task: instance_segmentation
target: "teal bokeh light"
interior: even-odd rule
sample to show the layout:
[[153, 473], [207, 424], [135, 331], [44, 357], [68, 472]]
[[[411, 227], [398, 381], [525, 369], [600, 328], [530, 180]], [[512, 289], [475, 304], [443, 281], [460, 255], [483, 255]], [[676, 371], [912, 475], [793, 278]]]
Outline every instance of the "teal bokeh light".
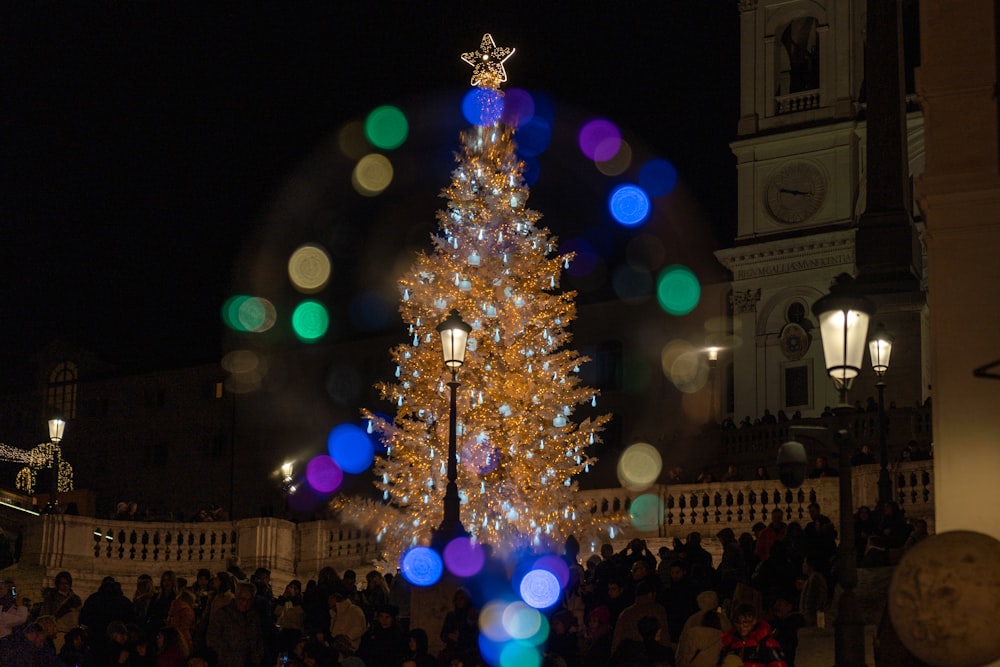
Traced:
[[377, 108], [368, 114], [365, 123], [365, 134], [371, 144], [376, 147], [385, 150], [391, 150], [397, 148], [404, 143], [408, 135], [409, 127], [405, 114], [397, 107], [389, 105], [385, 105]]
[[326, 334], [329, 327], [329, 315], [325, 307], [317, 301], [309, 300], [301, 303], [296, 307], [292, 315], [292, 326], [295, 333], [300, 339], [306, 342], [312, 342], [321, 338]]
[[538, 648], [531, 643], [526, 641], [512, 641], [505, 644], [500, 653], [499, 667], [540, 667], [542, 658]]
[[652, 494], [643, 494], [636, 498], [632, 503], [629, 509], [630, 520], [634, 528], [638, 531], [650, 531], [658, 529], [663, 512], [663, 503], [658, 497]]
[[235, 331], [246, 332], [247, 328], [241, 324], [240, 309], [251, 297], [247, 295], [234, 295], [225, 301], [221, 310], [221, 316], [223, 321], [226, 326]]
[[659, 304], [664, 311], [672, 315], [685, 315], [691, 312], [697, 305], [700, 299], [701, 291], [700, 283], [692, 271], [686, 267], [679, 265], [672, 265], [662, 271], [657, 282], [657, 296]]

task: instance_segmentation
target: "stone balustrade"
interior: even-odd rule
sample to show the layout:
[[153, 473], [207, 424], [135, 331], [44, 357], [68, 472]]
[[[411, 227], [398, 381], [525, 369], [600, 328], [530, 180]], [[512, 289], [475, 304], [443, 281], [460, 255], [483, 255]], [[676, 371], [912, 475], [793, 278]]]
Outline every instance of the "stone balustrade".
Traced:
[[[111, 575], [122, 581], [128, 595], [135, 577], [146, 572], [155, 578], [168, 569], [191, 580], [202, 567], [215, 572], [226, 569], [230, 557], [238, 557], [241, 568], [248, 573], [261, 566], [270, 569], [276, 588], [295, 577], [304, 581], [315, 577], [322, 567], [369, 569], [380, 552], [371, 536], [329, 520], [298, 524], [275, 518], [257, 518], [226, 522], [194, 523], [135, 523], [69, 515], [42, 515], [27, 523], [20, 562], [9, 571], [23, 592], [40, 591], [43, 585], [50, 585], [58, 571], [67, 570], [74, 575], [74, 589], [83, 596], [95, 590], [104, 576]], [[773, 508], [781, 509], [787, 521], [808, 521], [808, 504], [816, 500], [835, 525], [839, 525], [838, 479], [834, 478], [807, 479], [799, 489], [784, 489], [778, 480], [654, 486], [638, 492], [620, 488], [580, 491], [581, 506], [595, 514], [608, 516], [627, 511], [640, 495], [654, 494], [662, 511], [654, 531], [627, 531], [614, 541], [617, 547], [635, 535], [657, 543], [698, 531], [710, 542], [721, 528], [730, 527], [738, 534], [750, 531], [754, 522], [766, 522]], [[892, 467], [893, 496], [910, 518], [926, 518], [933, 528], [933, 461], [899, 463]], [[879, 465], [865, 465], [852, 469], [853, 504], [875, 507]], [[601, 545], [582, 545], [584, 557]]]
[[[795, 439], [790, 429], [796, 425], [829, 427], [838, 423], [839, 418], [821, 418], [800, 419], [773, 424], [762, 424], [719, 431], [721, 441], [716, 465], [720, 470], [730, 463], [751, 472], [762, 461], [773, 460], [779, 446], [788, 441]], [[904, 445], [915, 441], [926, 449], [932, 441], [931, 408], [927, 407], [915, 407], [891, 408], [886, 410], [886, 438], [890, 460], [897, 461]], [[868, 443], [874, 455], [878, 457], [879, 428], [877, 412], [869, 411], [848, 414], [846, 426], [856, 444]]]

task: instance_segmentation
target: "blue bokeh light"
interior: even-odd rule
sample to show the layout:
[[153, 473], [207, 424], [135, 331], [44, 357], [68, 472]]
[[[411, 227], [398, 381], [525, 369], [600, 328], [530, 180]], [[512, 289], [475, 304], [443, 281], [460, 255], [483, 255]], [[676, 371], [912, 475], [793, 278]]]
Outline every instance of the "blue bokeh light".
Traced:
[[537, 183], [540, 176], [541, 168], [539, 161], [533, 157], [522, 157], [523, 167], [522, 177], [526, 186], [530, 187]]
[[374, 459], [374, 448], [371, 440], [366, 432], [358, 426], [351, 424], [340, 424], [332, 429], [328, 438], [328, 452], [333, 459], [345, 472], [356, 474], [363, 472], [371, 465]]
[[561, 591], [558, 579], [552, 572], [542, 569], [532, 569], [524, 575], [519, 586], [519, 594], [525, 603], [537, 609], [545, 609], [555, 604], [560, 597]]
[[468, 122], [475, 125], [486, 126], [492, 125], [499, 121], [503, 112], [504, 104], [502, 95], [498, 91], [480, 88], [473, 88], [464, 96], [462, 104], [463, 115]]
[[395, 307], [390, 305], [382, 295], [374, 291], [366, 291], [352, 299], [350, 306], [350, 316], [352, 324], [362, 331], [381, 331], [395, 314]]
[[552, 127], [548, 120], [536, 116], [518, 129], [514, 139], [516, 144], [517, 154], [521, 157], [536, 157], [545, 151], [551, 142], [552, 134]]
[[412, 585], [424, 587], [433, 585], [439, 581], [443, 573], [443, 563], [439, 555], [429, 547], [419, 546], [410, 549], [402, 556], [400, 568], [402, 576]]
[[648, 217], [650, 210], [650, 199], [644, 190], [638, 186], [631, 184], [624, 184], [614, 189], [609, 197], [609, 210], [614, 219], [621, 224], [629, 227], [639, 225]]
[[638, 184], [652, 197], [659, 197], [671, 193], [675, 187], [678, 179], [678, 173], [676, 168], [670, 161], [660, 158], [655, 158], [648, 161], [640, 170], [638, 176]]

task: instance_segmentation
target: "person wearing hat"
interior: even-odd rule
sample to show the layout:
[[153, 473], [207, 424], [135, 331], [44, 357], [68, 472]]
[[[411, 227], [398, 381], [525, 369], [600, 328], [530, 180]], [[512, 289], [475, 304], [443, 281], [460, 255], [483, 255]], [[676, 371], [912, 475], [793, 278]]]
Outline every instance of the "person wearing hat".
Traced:
[[374, 611], [374, 620], [370, 627], [361, 640], [358, 655], [364, 662], [367, 667], [397, 667], [407, 653], [408, 643], [407, 637], [397, 623], [398, 608], [389, 604], [379, 604]]

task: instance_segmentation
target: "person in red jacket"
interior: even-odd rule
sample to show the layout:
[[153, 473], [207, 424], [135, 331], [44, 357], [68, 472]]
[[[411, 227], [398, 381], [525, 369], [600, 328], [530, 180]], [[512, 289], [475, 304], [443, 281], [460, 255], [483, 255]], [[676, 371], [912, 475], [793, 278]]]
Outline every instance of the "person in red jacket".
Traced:
[[767, 622], [758, 618], [755, 608], [751, 605], [744, 604], [737, 607], [732, 628], [721, 636], [722, 648], [718, 664], [722, 664], [726, 656], [733, 655], [739, 657], [745, 667], [788, 667], [780, 646]]

